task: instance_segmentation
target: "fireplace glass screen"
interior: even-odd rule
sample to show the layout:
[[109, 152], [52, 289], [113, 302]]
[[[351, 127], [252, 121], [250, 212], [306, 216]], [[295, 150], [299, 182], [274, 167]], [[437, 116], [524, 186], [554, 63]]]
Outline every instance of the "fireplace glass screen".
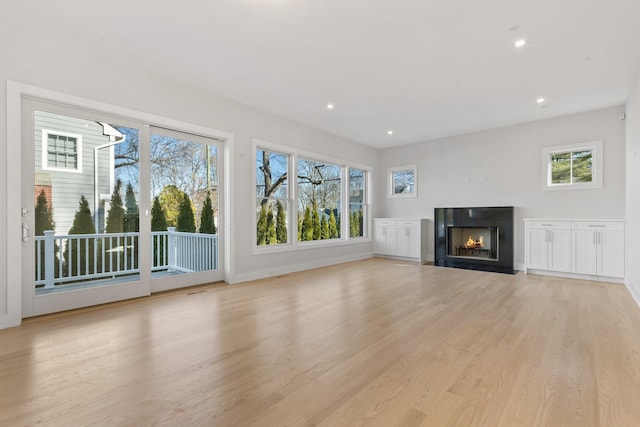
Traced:
[[459, 227], [451, 226], [447, 228], [447, 253], [448, 257], [477, 259], [498, 261], [498, 227]]

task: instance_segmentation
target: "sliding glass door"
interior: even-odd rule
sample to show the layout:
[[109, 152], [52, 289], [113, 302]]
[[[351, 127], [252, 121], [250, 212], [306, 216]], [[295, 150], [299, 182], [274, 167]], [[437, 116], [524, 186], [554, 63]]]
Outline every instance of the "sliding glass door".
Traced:
[[224, 279], [219, 267], [219, 170], [218, 163], [219, 141], [155, 128], [135, 121], [33, 100], [24, 100], [22, 112], [22, 202], [23, 312], [26, 317], [147, 295], [151, 292]]

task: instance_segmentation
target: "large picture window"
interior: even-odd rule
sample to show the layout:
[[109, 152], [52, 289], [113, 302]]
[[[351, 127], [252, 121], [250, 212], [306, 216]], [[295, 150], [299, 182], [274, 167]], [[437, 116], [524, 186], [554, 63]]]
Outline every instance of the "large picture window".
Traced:
[[298, 241], [309, 241], [316, 240], [337, 239], [341, 237], [340, 223], [341, 215], [340, 211], [342, 188], [342, 167], [334, 164], [299, 157], [297, 164], [297, 191], [298, 213]]
[[[338, 160], [333, 160], [307, 153], [298, 153], [288, 148], [260, 141], [254, 141], [255, 164], [256, 208], [255, 236], [256, 246], [260, 251], [269, 250], [289, 250], [318, 244], [346, 242], [350, 240], [366, 238], [368, 234], [368, 198], [367, 194], [368, 168], [346, 164]], [[296, 179], [288, 179], [292, 175]]]
[[548, 147], [543, 150], [543, 167], [544, 187], [547, 189], [565, 189], [598, 188], [602, 187], [602, 141], [596, 141], [588, 143], [576, 144], [554, 147]]

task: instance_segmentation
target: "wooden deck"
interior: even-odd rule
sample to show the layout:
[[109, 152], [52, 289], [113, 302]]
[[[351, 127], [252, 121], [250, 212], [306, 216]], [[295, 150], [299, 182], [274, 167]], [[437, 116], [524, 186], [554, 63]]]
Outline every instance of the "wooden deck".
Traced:
[[0, 426], [352, 426], [640, 426], [640, 311], [623, 285], [521, 274], [509, 275], [435, 267], [382, 259], [373, 259], [236, 285], [210, 285], [155, 295], [151, 297], [26, 320], [21, 327], [0, 331]]

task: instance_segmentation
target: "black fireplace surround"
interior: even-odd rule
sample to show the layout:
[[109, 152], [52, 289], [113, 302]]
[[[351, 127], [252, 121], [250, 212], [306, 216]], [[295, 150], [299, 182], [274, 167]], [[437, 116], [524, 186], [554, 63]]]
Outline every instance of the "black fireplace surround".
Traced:
[[434, 216], [435, 228], [435, 266], [441, 266], [480, 270], [494, 272], [514, 274], [514, 207], [461, 207], [459, 208], [435, 208]]

